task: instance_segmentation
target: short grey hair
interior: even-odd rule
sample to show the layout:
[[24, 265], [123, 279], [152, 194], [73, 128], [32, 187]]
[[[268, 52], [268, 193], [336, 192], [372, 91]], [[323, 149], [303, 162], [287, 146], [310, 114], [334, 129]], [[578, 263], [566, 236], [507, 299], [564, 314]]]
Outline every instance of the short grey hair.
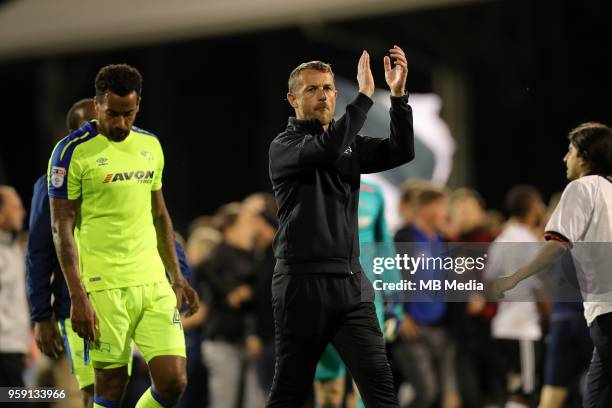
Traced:
[[291, 73], [288, 80], [288, 88], [289, 92], [294, 92], [298, 82], [300, 78], [300, 73], [305, 70], [309, 69], [314, 70], [325, 73], [331, 73], [333, 79], [334, 75], [332, 69], [331, 64], [326, 63], [319, 61], [309, 61], [301, 64], [294, 69]]

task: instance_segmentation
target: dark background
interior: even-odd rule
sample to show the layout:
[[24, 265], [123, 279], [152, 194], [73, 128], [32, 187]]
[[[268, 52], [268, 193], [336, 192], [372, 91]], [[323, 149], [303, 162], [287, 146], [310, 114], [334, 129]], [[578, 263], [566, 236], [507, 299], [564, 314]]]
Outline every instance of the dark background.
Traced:
[[166, 162], [164, 192], [177, 229], [184, 233], [191, 218], [212, 211], [221, 204], [270, 187], [267, 172], [267, 150], [270, 140], [283, 129], [290, 111], [285, 99], [287, 77], [292, 68], [303, 61], [318, 59], [332, 63], [337, 74], [354, 79], [360, 49], [367, 48], [372, 55], [376, 86], [384, 87], [382, 60], [388, 47], [396, 43], [404, 47], [410, 59], [409, 91], [432, 92], [432, 71], [442, 66], [464, 77], [469, 93], [466, 121], [469, 125], [470, 166], [473, 175], [470, 186], [480, 191], [490, 207], [502, 207], [504, 193], [515, 183], [530, 183], [541, 189], [546, 197], [565, 186], [565, 168], [561, 160], [567, 147], [566, 132], [583, 121], [612, 122], [609, 98], [612, 81], [610, 74], [610, 6], [604, 1], [501, 1], [479, 3], [334, 23], [313, 27], [293, 28], [119, 50], [66, 55], [0, 63], [2, 117], [1, 181], [16, 186], [28, 208], [34, 180], [45, 172], [54, 139], [62, 135], [63, 115], [77, 99], [93, 96], [93, 79], [101, 66], [122, 61], [139, 67], [144, 77], [143, 101], [136, 125], [159, 135], [165, 150]]

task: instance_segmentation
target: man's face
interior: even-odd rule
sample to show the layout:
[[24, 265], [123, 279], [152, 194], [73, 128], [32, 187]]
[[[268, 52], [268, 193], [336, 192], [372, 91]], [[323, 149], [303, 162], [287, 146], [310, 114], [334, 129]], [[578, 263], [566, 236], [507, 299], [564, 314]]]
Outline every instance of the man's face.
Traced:
[[4, 204], [0, 212], [0, 225], [4, 230], [12, 232], [18, 232], [22, 230], [24, 220], [26, 213], [19, 196], [13, 191], [2, 192]]
[[451, 211], [453, 220], [457, 220], [459, 227], [462, 232], [466, 232], [471, 230], [484, 224], [486, 215], [482, 207], [477, 199], [469, 196], [457, 199], [453, 204], [453, 207]]
[[566, 172], [567, 179], [570, 181], [577, 179], [583, 175], [586, 171], [586, 164], [582, 158], [578, 156], [578, 152], [574, 145], [570, 143], [568, 150], [563, 160], [566, 164], [567, 169]]
[[297, 119], [318, 119], [323, 126], [327, 126], [332, 121], [335, 111], [337, 91], [334, 82], [332, 74], [310, 69], [302, 70], [300, 74], [301, 79], [298, 83], [294, 92], [289, 92], [287, 96], [289, 102], [295, 110]]
[[433, 218], [432, 222], [438, 232], [443, 231], [448, 221], [448, 212], [449, 202], [448, 198], [444, 197], [437, 200], [431, 204], [432, 218]]
[[105, 93], [102, 99], [95, 98], [96, 113], [100, 132], [109, 137], [111, 140], [118, 141], [124, 140], [129, 134], [139, 108], [140, 97], [135, 91], [125, 96], [119, 96], [109, 91]]

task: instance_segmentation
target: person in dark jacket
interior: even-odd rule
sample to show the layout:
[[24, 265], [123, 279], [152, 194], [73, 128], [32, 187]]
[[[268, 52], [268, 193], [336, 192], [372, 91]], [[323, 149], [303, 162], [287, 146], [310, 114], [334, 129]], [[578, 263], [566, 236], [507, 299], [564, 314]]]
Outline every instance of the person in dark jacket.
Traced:
[[235, 407], [241, 394], [241, 381], [246, 364], [244, 352], [244, 348], [247, 334], [253, 332], [253, 297], [255, 280], [253, 255], [255, 232], [253, 214], [240, 203], [225, 204], [214, 215], [214, 225], [223, 233], [223, 241], [213, 248], [207, 259], [194, 270], [200, 283], [203, 301], [209, 307], [209, 318], [204, 328], [204, 341], [202, 345], [203, 361], [209, 373], [210, 406], [216, 408], [231, 408]]
[[346, 113], [337, 120], [333, 120], [337, 92], [331, 67], [327, 64], [317, 61], [301, 64], [290, 74], [287, 98], [297, 116], [289, 118], [288, 128], [274, 139], [269, 149], [270, 175], [279, 209], [279, 229], [274, 242], [276, 263], [272, 286], [272, 300], [276, 331], [276, 362], [274, 379], [267, 407], [300, 407], [311, 389], [316, 365], [328, 343], [332, 343], [353, 375], [367, 407], [397, 407], [398, 403], [381, 333], [373, 304], [373, 289], [368, 279], [362, 276], [359, 255], [357, 211], [361, 174], [384, 171], [408, 162], [414, 158], [414, 139], [411, 110], [405, 90], [408, 67], [404, 52], [395, 45], [384, 59], [386, 81], [391, 91], [390, 137], [385, 139], [358, 135], [366, 119], [375, 87], [371, 71], [369, 54], [364, 50], [359, 60], [357, 74], [359, 94], [346, 108]]

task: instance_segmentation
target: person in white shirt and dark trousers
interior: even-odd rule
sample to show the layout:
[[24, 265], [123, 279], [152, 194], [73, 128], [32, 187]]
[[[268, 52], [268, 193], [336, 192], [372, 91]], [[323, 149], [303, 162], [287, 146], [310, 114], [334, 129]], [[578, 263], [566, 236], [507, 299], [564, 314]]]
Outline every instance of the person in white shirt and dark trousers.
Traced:
[[498, 278], [491, 286], [492, 293], [499, 295], [514, 287], [521, 281], [535, 274], [548, 269], [568, 250], [573, 254], [579, 284], [584, 301], [585, 316], [595, 348], [587, 377], [587, 386], [584, 399], [584, 408], [612, 407], [612, 276], [610, 269], [612, 262], [612, 129], [600, 123], [584, 123], [569, 133], [569, 149], [564, 159], [567, 166], [567, 177], [570, 181], [564, 191], [560, 201], [545, 229], [546, 242], [532, 261], [509, 276]]

